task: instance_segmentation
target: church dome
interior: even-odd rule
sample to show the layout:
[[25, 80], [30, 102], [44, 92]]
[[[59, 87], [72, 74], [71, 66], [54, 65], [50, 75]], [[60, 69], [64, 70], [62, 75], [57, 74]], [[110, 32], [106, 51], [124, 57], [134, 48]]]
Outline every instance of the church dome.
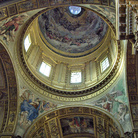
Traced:
[[[91, 53], [94, 49], [92, 49], [98, 45], [102, 40], [107, 32], [108, 26], [104, 20], [102, 19], [95, 13], [90, 10], [79, 7], [74, 6], [70, 6], [68, 7], [60, 7], [53, 9], [49, 10], [42, 14], [38, 17], [38, 21], [41, 32], [46, 40], [47, 46], [53, 51], [64, 56], [69, 56], [68, 52], [69, 53], [75, 57], [76, 57], [78, 53], [80, 55], [82, 56], [87, 53]], [[80, 12], [77, 14], [75, 13]]]
[[64, 96], [78, 96], [90, 94], [94, 93], [98, 91], [99, 87], [105, 87], [109, 80], [110, 82], [112, 78], [116, 73], [118, 71], [115, 69], [118, 65], [117, 57], [119, 56], [118, 52], [118, 44], [114, 39], [115, 35], [114, 32], [102, 16], [87, 8], [80, 7], [80, 11], [76, 11], [79, 13], [73, 13], [77, 9], [72, 10], [69, 5], [69, 7], [59, 7], [43, 10], [38, 13], [28, 20], [28, 21], [24, 27], [21, 36], [22, 42], [19, 56], [21, 56], [21, 60], [23, 65], [23, 70], [27, 73], [28, 71], [28, 76], [31, 76], [31, 81], [36, 82], [36, 85], [43, 90], [49, 93]]

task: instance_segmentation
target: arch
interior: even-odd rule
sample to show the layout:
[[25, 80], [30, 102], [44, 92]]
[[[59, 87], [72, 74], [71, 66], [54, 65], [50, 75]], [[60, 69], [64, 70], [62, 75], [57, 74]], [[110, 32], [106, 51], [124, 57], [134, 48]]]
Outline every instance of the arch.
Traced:
[[25, 133], [24, 137], [39, 137], [41, 134], [41, 136], [51, 138], [56, 136], [58, 138], [63, 137], [68, 138], [85, 137], [89, 138], [89, 137], [93, 138], [104, 137], [111, 137], [112, 135], [120, 137], [123, 136], [123, 131], [119, 123], [111, 117], [111, 115], [99, 110], [100, 109], [94, 107], [90, 108], [90, 106], [88, 107], [83, 107], [78, 106], [74, 107], [63, 107], [57, 110], [45, 114], [35, 121], [32, 125], [27, 131], [27, 133]]
[[0, 123], [0, 135], [4, 135], [6, 134], [10, 135], [14, 134], [16, 122], [17, 110], [17, 86], [15, 73], [12, 62], [8, 53], [2, 44], [0, 42], [0, 120], [3, 120]]

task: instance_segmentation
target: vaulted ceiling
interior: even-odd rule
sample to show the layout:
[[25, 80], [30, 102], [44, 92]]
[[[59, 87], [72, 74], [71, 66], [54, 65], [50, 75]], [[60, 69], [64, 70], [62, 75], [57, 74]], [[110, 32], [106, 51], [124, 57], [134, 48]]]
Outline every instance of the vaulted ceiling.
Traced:
[[[98, 138], [118, 137], [137, 136], [138, 132], [137, 117], [138, 119], [137, 86], [137, 51], [137, 39], [135, 31], [138, 30], [135, 15], [137, 18], [137, 4], [135, 1], [95, 0], [49, 0], [11, 1], [6, 3], [2, 0], [0, 3], [0, 112], [0, 136], [4, 138], [7, 137], [28, 137], [37, 138], [41, 137], [48, 138], [94, 137]], [[43, 70], [42, 65], [50, 71], [47, 75], [48, 70]], [[68, 7], [73, 5], [78, 7]], [[128, 24], [129, 19], [132, 23]], [[130, 15], [128, 18], [126, 12]], [[131, 21], [131, 15], [134, 19]]]

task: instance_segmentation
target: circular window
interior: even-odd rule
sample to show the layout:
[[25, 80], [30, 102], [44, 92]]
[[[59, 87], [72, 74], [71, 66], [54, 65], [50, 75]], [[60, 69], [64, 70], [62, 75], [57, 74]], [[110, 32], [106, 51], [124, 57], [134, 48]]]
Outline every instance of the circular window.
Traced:
[[69, 10], [71, 14], [76, 15], [78, 15], [81, 11], [81, 7], [75, 6], [69, 6]]

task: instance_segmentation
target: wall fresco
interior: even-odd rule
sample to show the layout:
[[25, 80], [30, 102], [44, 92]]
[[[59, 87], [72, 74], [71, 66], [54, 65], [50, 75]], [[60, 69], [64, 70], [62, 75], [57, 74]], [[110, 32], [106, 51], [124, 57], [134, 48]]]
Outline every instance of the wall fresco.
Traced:
[[24, 133], [26, 129], [27, 128], [32, 124], [35, 119], [43, 113], [48, 111], [57, 107], [57, 105], [51, 102], [45, 100], [41, 98], [37, 98], [39, 97], [29, 90], [24, 87], [22, 87], [20, 91], [20, 112], [18, 116], [19, 117], [16, 132], [17, 135], [21, 135], [21, 137]]
[[95, 106], [100, 107], [109, 112], [119, 121], [122, 126], [124, 130], [124, 132], [130, 132], [132, 131], [130, 119], [130, 114], [127, 94], [126, 93], [126, 87], [125, 80], [122, 76], [114, 88], [108, 93], [104, 96], [98, 100], [92, 103]]
[[68, 118], [63, 118], [59, 121], [61, 122], [62, 130], [64, 136], [69, 134], [80, 133], [87, 133], [94, 134], [94, 127], [93, 118], [91, 117], [92, 118], [84, 117], [77, 116]]
[[0, 36], [2, 36], [2, 39], [8, 44], [9, 42], [13, 42], [15, 38], [16, 33], [21, 25], [25, 22], [24, 21], [28, 16], [28, 15], [24, 13], [25, 14], [21, 14], [17, 16], [15, 16], [6, 20], [2, 21], [0, 24]]
[[115, 9], [109, 7], [109, 8], [97, 5], [91, 5], [89, 6], [93, 9], [91, 10], [95, 10], [95, 11], [100, 13], [102, 15], [106, 17], [114, 26], [115, 28], [116, 24], [116, 14]]

